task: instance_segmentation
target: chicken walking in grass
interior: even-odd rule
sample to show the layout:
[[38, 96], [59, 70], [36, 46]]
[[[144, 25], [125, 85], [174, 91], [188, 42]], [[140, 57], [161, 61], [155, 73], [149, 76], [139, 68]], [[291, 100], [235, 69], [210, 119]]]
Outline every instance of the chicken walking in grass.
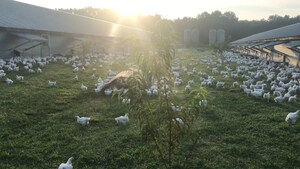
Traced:
[[270, 92], [266, 93], [264, 93], [263, 96], [263, 98], [269, 101], [270, 99]]
[[17, 81], [21, 81], [24, 80], [24, 76], [20, 76], [16, 75], [16, 77]]
[[9, 85], [13, 84], [13, 81], [11, 79], [7, 78], [6, 81], [7, 85]]
[[86, 86], [82, 84], [81, 87], [82, 91], [86, 91], [88, 89], [87, 86]]
[[239, 85], [240, 84], [236, 81], [234, 82], [233, 83], [233, 87], [238, 87]]
[[295, 124], [297, 120], [298, 116], [298, 112], [299, 114], [300, 110], [295, 111], [297, 112], [292, 112], [287, 115], [285, 121], [290, 124]]
[[77, 68], [76, 66], [73, 70], [74, 73], [77, 73], [79, 70], [78, 66]]
[[79, 79], [77, 74], [74, 78], [75, 81], [78, 81]]
[[219, 82], [219, 80], [216, 84], [216, 87], [219, 88], [224, 88], [224, 84], [226, 83], [222, 82]]
[[38, 68], [37, 71], [37, 73], [42, 73], [42, 69]]
[[128, 114], [127, 112], [124, 116], [120, 116], [116, 118], [115, 117], [115, 121], [118, 123], [116, 124], [125, 124], [130, 121], [129, 120]]
[[208, 101], [206, 99], [204, 100], [199, 101], [199, 105], [205, 108], [207, 107]]
[[191, 89], [191, 86], [189, 84], [187, 85], [186, 85], [185, 89], [188, 93]]
[[95, 93], [99, 93], [101, 90], [101, 88], [97, 87], [95, 90], [94, 88], [95, 92]]
[[284, 101], [284, 97], [282, 97], [281, 93], [280, 96], [279, 96], [275, 98], [274, 97], [274, 101], [277, 103], [280, 103]]
[[175, 122], [175, 119], [180, 125], [184, 125], [184, 123], [182, 119], [180, 118], [176, 118], [172, 120]]
[[122, 104], [124, 104], [129, 105], [131, 101], [130, 97], [129, 99], [122, 99]]
[[56, 81], [48, 81], [48, 85], [51, 87], [52, 87], [56, 85]]
[[96, 77], [94, 73], [91, 77], [91, 79], [96, 79], [94, 78]]
[[72, 162], [72, 160], [75, 158], [71, 157], [70, 157], [67, 162], [68, 163], [61, 163], [58, 168], [59, 169], [73, 169]]
[[288, 100], [288, 102], [295, 103], [296, 103], [297, 97], [295, 94], [294, 96], [290, 96]]
[[110, 88], [106, 89], [104, 92], [106, 93], [104, 94], [108, 96], [112, 94], [112, 89], [108, 89]]
[[89, 120], [92, 118], [88, 117], [83, 117], [75, 116], [77, 120], [78, 123], [84, 125], [84, 126], [89, 124]]

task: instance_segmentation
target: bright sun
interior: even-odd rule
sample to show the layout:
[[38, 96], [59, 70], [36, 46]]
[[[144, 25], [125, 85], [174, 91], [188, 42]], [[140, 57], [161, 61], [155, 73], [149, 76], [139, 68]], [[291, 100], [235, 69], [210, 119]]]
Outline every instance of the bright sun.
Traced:
[[124, 16], [133, 16], [139, 13], [140, 12], [138, 8], [139, 4], [139, 1], [137, 0], [133, 0], [129, 1], [120, 1], [117, 3], [113, 5], [115, 6], [111, 8], [113, 9], [121, 15]]

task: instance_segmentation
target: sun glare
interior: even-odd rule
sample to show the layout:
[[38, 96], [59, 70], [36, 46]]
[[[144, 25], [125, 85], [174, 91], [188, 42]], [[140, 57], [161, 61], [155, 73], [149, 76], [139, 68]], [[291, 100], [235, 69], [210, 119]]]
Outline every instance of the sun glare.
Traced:
[[117, 12], [122, 16], [131, 17], [137, 15], [139, 12], [138, 5], [139, 7], [139, 1], [137, 0], [133, 0], [129, 1], [120, 1], [117, 3], [115, 3], [113, 7], [111, 8]]

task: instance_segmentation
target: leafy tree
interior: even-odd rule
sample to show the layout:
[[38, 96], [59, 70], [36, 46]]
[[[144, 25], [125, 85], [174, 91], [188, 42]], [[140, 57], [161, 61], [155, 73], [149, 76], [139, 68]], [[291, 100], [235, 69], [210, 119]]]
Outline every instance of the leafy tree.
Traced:
[[[184, 163], [179, 164], [179, 161], [174, 161], [178, 156], [183, 155], [180, 151], [182, 147], [183, 143], [192, 145], [198, 143], [200, 133], [193, 129], [193, 123], [198, 116], [201, 110], [201, 106], [199, 103], [204, 97], [204, 89], [195, 90], [186, 96], [186, 102], [183, 102], [180, 106], [177, 102], [178, 99], [173, 92], [173, 84], [171, 72], [171, 64], [176, 54], [175, 33], [169, 21], [163, 20], [156, 23], [156, 28], [153, 34], [152, 41], [153, 47], [150, 53], [145, 52], [139, 63], [139, 69], [135, 71], [133, 76], [128, 81], [130, 87], [128, 96], [132, 102], [131, 106], [132, 114], [137, 117], [139, 126], [141, 130], [142, 137], [148, 145], [150, 153], [166, 168], [172, 168], [177, 167]], [[152, 87], [150, 86], [155, 83], [157, 84], [158, 98], [154, 100], [146, 96], [145, 89]], [[175, 118], [181, 118], [184, 122], [184, 124], [180, 124]], [[181, 111], [175, 109], [182, 106]]]

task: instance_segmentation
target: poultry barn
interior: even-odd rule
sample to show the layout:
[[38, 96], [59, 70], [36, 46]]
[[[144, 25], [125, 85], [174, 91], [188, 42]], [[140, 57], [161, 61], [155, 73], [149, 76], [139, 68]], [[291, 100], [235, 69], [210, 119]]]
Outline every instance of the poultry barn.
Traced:
[[97, 45], [96, 49], [100, 51], [117, 42], [119, 38], [125, 38], [129, 36], [134, 36], [139, 39], [147, 39], [149, 32], [139, 29], [125, 26], [105, 21], [58, 11], [28, 4], [10, 0], [0, 0], [0, 58], [5, 59], [17, 56], [38, 56], [61, 55], [65, 55], [72, 54], [74, 50], [83, 42], [91, 40]]
[[300, 23], [294, 24], [279, 28], [260, 33], [249, 36], [231, 43], [231, 46], [234, 51], [247, 55], [250, 55], [260, 57], [277, 62], [281, 62], [292, 65], [297, 67], [299, 66], [300, 54]]

